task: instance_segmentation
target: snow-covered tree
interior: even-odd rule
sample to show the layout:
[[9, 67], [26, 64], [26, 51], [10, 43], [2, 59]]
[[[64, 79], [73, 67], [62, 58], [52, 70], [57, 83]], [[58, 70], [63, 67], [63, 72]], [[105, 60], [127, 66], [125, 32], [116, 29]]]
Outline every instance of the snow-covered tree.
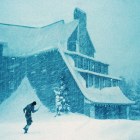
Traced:
[[120, 85], [119, 86], [125, 96], [131, 100], [135, 101], [137, 97], [137, 95], [135, 91], [135, 87], [134, 82], [132, 79], [127, 82], [126, 81], [124, 77], [119, 77], [123, 80], [120, 81]]
[[68, 90], [67, 84], [64, 77], [60, 78], [60, 87], [55, 88], [54, 93], [55, 91], [56, 99], [56, 115], [61, 115], [62, 112], [67, 113], [70, 111], [69, 101]]

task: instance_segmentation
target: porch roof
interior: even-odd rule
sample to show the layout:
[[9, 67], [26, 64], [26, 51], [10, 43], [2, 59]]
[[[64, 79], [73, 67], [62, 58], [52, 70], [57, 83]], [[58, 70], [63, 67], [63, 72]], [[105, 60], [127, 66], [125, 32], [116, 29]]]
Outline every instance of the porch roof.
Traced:
[[86, 98], [92, 102], [96, 103], [111, 104], [135, 104], [135, 102], [128, 99], [122, 92], [119, 87], [107, 87], [109, 88], [104, 88], [101, 90], [93, 88], [87, 88], [85, 89], [86, 93]]

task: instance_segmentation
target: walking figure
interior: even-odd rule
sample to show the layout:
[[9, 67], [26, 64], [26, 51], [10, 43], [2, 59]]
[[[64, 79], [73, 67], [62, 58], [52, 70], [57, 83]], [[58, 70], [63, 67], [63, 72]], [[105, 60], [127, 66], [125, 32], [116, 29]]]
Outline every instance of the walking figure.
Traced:
[[25, 130], [24, 134], [27, 133], [28, 130], [33, 121], [32, 120], [31, 113], [36, 113], [34, 112], [38, 111], [39, 107], [37, 110], [34, 110], [34, 106], [36, 105], [36, 101], [33, 102], [25, 107], [23, 110], [23, 111], [25, 114], [25, 116], [27, 124], [23, 129]]

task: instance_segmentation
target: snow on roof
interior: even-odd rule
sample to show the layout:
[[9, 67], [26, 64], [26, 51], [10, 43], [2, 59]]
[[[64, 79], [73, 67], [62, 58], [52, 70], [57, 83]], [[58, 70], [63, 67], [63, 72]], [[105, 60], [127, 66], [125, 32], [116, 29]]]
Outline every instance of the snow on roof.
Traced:
[[109, 78], [111, 79], [122, 80], [121, 78], [117, 78], [112, 76], [99, 73], [93, 72], [88, 70], [84, 70], [79, 68], [74, 67], [75, 70], [80, 72], [93, 74], [99, 76]]
[[[47, 47], [42, 49], [36, 50], [30, 53], [28, 53], [28, 56], [35, 55], [45, 52], [57, 50], [58, 48], [54, 46], [49, 46], [51, 47]], [[26, 53], [25, 56], [26, 58]], [[23, 56], [24, 56], [24, 55], [23, 54]]]
[[85, 89], [86, 93], [87, 100], [88, 99], [96, 103], [103, 103], [118, 104], [134, 104], [135, 102], [129, 100], [122, 92], [119, 87], [113, 87], [103, 88], [102, 90], [93, 88], [92, 86], [91, 88], [87, 88]]
[[[89, 70], [85, 70], [75, 67], [75, 64], [73, 63], [75, 63], [69, 54], [70, 53], [66, 53], [66, 51], [64, 51], [65, 55], [67, 58], [68, 60], [69, 58], [70, 62], [70, 63], [74, 70], [81, 72], [94, 74], [95, 75], [108, 78], [119, 80], [123, 80], [120, 78], [118, 78], [111, 76], [103, 74], [90, 71]], [[74, 54], [78, 54], [76, 53], [74, 53]], [[85, 56], [84, 54], [83, 57]], [[90, 57], [89, 59], [91, 59]], [[72, 60], [70, 60], [70, 59], [71, 59]], [[73, 54], [73, 53], [72, 53], [72, 54]]]
[[3, 55], [6, 56], [16, 56], [23, 57], [27, 56], [33, 52], [39, 52], [39, 51], [51, 46], [57, 46], [59, 41], [67, 40], [77, 26], [78, 24], [78, 20], [75, 20], [64, 25], [64, 21], [60, 21], [56, 23], [46, 26], [40, 28], [20, 26], [14, 25], [0, 24], [0, 42], [4, 42], [7, 43], [8, 47], [4, 47], [3, 50]]
[[86, 88], [86, 82], [83, 78], [79, 73], [79, 72], [74, 69], [73, 66], [74, 66], [73, 59], [72, 60], [71, 56], [67, 55], [60, 49], [59, 49], [64, 61], [65, 61], [65, 62], [74, 78], [81, 91], [87, 99], [91, 101], [92, 102], [96, 103], [111, 104], [135, 104], [135, 102], [129, 100], [122, 92], [119, 87], [113, 87], [105, 88], [101, 90], [93, 88], [94, 87], [90, 88]]
[[69, 51], [68, 50], [64, 52], [67, 54], [74, 55], [78, 55], [85, 58], [93, 60], [106, 65], [110, 65], [104, 62], [102, 62], [100, 61], [95, 58], [82, 54], [78, 52], [75, 52]]

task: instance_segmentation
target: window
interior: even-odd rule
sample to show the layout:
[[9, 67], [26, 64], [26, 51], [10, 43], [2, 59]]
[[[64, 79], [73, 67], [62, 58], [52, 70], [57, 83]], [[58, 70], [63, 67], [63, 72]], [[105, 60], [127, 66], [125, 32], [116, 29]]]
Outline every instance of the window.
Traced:
[[93, 65], [95, 65], [94, 62], [95, 61], [90, 61], [90, 65], [89, 70], [94, 72], [94, 70], [95, 66]]
[[95, 76], [95, 88], [99, 88], [99, 77], [97, 76]]
[[101, 65], [102, 64], [98, 63], [97, 68], [97, 72], [100, 73], [101, 73]]
[[104, 74], [104, 66], [105, 65], [101, 64], [101, 73]]
[[94, 71], [97, 72], [97, 68], [98, 66], [97, 62], [95, 62], [94, 67]]
[[108, 65], [104, 66], [104, 74], [106, 74], [107, 76], [108, 72], [108, 66], [106, 66]]
[[111, 87], [111, 79], [107, 78], [109, 79], [106, 79], [107, 85], [107, 87]]
[[119, 86], [119, 82], [120, 81], [116, 80], [116, 86]]
[[106, 80], [107, 79], [103, 78], [103, 87], [106, 87]]
[[91, 74], [89, 74], [89, 87], [92, 87], [93, 85], [93, 75]]
[[103, 81], [103, 77], [100, 77], [100, 88], [101, 90], [104, 86], [102, 85], [104, 84]]
[[73, 56], [74, 61], [75, 63], [75, 67], [78, 67], [78, 56]]
[[99, 70], [102, 74], [106, 74], [107, 76], [108, 72], [108, 66], [104, 64], [100, 64], [99, 68], [100, 66]]
[[85, 58], [84, 57], [83, 64], [83, 69], [88, 70], [88, 66], [89, 60]]
[[83, 57], [78, 57], [78, 68], [83, 68]]

